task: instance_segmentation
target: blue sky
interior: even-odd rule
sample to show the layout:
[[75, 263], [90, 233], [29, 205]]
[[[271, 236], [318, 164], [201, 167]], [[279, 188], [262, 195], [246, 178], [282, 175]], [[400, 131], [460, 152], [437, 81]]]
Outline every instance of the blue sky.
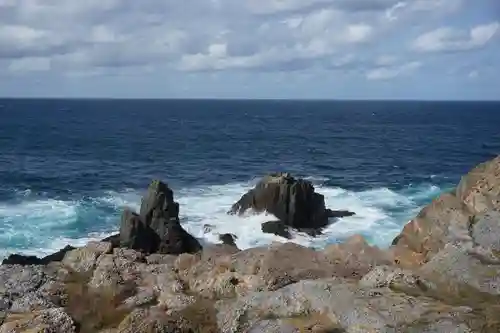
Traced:
[[161, 0], [0, 0], [0, 96], [10, 97], [219, 98], [309, 98], [332, 99], [490, 99], [500, 100], [500, 0], [492, 0]]

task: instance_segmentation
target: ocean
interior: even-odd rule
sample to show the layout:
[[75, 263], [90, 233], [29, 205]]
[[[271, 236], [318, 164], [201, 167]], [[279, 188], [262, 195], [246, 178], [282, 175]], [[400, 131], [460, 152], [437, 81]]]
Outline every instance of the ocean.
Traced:
[[162, 179], [171, 186], [180, 205], [182, 223], [195, 237], [214, 243], [219, 233], [234, 233], [240, 249], [286, 240], [260, 232], [260, 224], [271, 217], [263, 215], [239, 217], [226, 214], [231, 205], [267, 172], [285, 171], [310, 180], [332, 209], [346, 209], [356, 212], [355, 216], [342, 219], [328, 227], [322, 236], [314, 238], [296, 232], [292, 241], [305, 245], [320, 248], [355, 234], [363, 234], [372, 244], [387, 247], [405, 224], [438, 195], [453, 188], [464, 174], [477, 164], [500, 154], [500, 102], [423, 102], [345, 101], [129, 100], [0, 99], [0, 258], [14, 252], [44, 255], [70, 244], [79, 246], [92, 239], [100, 239], [117, 231], [121, 212], [125, 206], [138, 209], [142, 195], [152, 179]]

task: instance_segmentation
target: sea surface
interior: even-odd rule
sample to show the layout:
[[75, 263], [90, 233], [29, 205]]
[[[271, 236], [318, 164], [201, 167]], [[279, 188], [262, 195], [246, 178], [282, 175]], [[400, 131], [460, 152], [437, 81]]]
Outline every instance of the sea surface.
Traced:
[[[217, 234], [230, 232], [238, 236], [237, 245], [244, 248], [285, 240], [276, 236], [263, 234], [259, 224], [272, 218], [264, 215], [238, 217], [225, 214], [230, 206], [264, 174], [275, 171], [287, 171], [310, 180], [325, 197], [328, 208], [353, 210], [357, 216], [342, 219], [328, 227], [323, 236], [316, 238], [294, 233], [294, 242], [320, 248], [357, 233], [364, 234], [373, 245], [388, 246], [404, 225], [439, 194], [454, 187], [462, 175], [476, 165], [500, 153], [500, 103], [492, 102], [270, 101], [166, 100], [66, 100], [0, 99], [0, 258], [12, 252], [43, 255], [69, 244], [80, 245], [91, 239], [99, 239], [118, 230], [120, 212], [127, 206], [137, 209], [150, 180], [158, 178], [168, 182], [181, 206], [182, 223], [187, 230], [204, 241], [217, 242]], [[203, 227], [212, 224], [211, 231]]]

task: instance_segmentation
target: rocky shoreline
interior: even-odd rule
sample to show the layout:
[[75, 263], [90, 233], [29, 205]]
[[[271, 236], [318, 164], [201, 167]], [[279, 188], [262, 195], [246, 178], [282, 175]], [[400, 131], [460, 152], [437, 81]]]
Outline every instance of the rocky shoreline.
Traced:
[[[67, 247], [46, 258], [11, 255], [0, 266], [0, 333], [23, 332], [88, 333], [215, 332], [285, 333], [300, 332], [416, 332], [500, 332], [500, 156], [476, 167], [463, 177], [455, 191], [441, 195], [407, 224], [388, 250], [371, 246], [360, 236], [353, 236], [343, 243], [332, 245], [321, 251], [290, 243], [279, 243], [241, 251], [235, 245], [232, 235], [221, 235], [222, 244], [202, 245], [182, 228], [179, 219], [179, 207], [170, 188], [160, 181], [151, 182], [138, 213], [125, 209], [121, 220], [119, 234], [81, 248]], [[315, 235], [336, 218], [355, 214], [348, 211], [333, 211], [325, 207], [324, 199], [310, 183], [287, 174], [274, 174], [266, 177], [234, 204], [229, 214], [245, 214], [248, 210], [272, 213], [278, 220], [263, 224], [264, 231], [290, 238], [290, 228]]]

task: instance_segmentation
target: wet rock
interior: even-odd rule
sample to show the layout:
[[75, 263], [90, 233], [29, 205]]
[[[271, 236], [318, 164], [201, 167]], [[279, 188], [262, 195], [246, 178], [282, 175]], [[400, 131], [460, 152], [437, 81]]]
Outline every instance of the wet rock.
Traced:
[[28, 256], [17, 254], [12, 254], [2, 261], [2, 265], [20, 265], [24, 266], [29, 265], [40, 265], [42, 260], [39, 258], [35, 256]]
[[288, 226], [283, 223], [284, 222], [278, 221], [270, 221], [262, 224], [261, 228], [264, 233], [274, 234], [281, 237], [288, 239], [291, 239], [292, 237], [288, 229]]
[[156, 231], [162, 228], [163, 220], [178, 220], [179, 206], [174, 200], [174, 194], [167, 184], [157, 180], [155, 180], [149, 185], [147, 194], [142, 198], [139, 217], [151, 228]]
[[237, 247], [235, 241], [237, 238], [237, 236], [233, 234], [226, 233], [226, 234], [219, 235], [219, 239], [223, 244], [231, 246]]
[[181, 225], [178, 217], [179, 211], [179, 205], [174, 201], [173, 192], [166, 184], [159, 181], [153, 181], [149, 187], [147, 193], [143, 198], [139, 215], [129, 210], [125, 210], [122, 216], [120, 228], [120, 246], [129, 248], [148, 253], [177, 254], [198, 252], [202, 248], [198, 240], [184, 230]]
[[313, 186], [310, 182], [300, 179], [293, 178], [290, 174], [284, 173], [277, 173], [265, 177], [251, 190], [242, 196], [240, 200], [232, 206], [230, 213], [237, 214], [242, 214], [249, 210], [257, 212], [268, 212], [275, 216], [286, 225], [297, 229], [304, 228], [312, 228], [316, 229], [325, 227], [328, 223], [328, 215], [325, 207], [324, 196], [316, 192]]
[[52, 262], [61, 262], [67, 252], [76, 248], [68, 245], [60, 250], [43, 258], [39, 258], [35, 256], [28, 256], [20, 254], [12, 254], [2, 261], [2, 265], [24, 265], [22, 266], [31, 265], [46, 265]]
[[344, 210], [335, 210], [327, 209], [327, 213], [328, 217], [333, 218], [337, 218], [350, 217], [355, 215], [355, 213], [350, 211]]
[[125, 209], [122, 215], [120, 229], [120, 246], [126, 248], [142, 251], [146, 253], [153, 253], [158, 251], [160, 240], [159, 235], [155, 233], [153, 229], [149, 227], [146, 223], [142, 221], [138, 214], [135, 213], [128, 209]]

